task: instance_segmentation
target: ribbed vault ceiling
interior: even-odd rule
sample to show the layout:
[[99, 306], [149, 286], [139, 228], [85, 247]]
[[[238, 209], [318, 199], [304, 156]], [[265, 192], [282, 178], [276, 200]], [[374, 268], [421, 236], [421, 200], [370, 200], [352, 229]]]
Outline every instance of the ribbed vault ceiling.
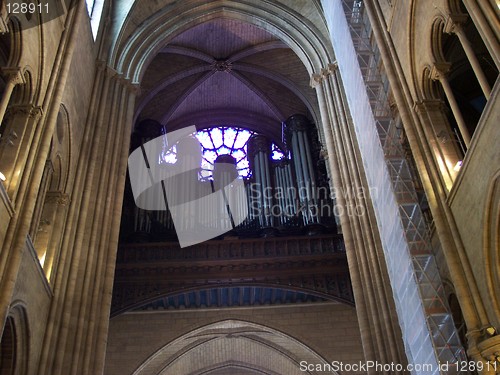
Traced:
[[247, 127], [266, 134], [275, 140], [281, 137], [281, 123], [293, 114], [301, 113], [309, 116], [316, 102], [315, 93], [309, 85], [309, 75], [298, 57], [282, 42], [265, 30], [238, 20], [226, 18], [217, 18], [193, 27], [175, 37], [157, 54], [148, 67], [141, 82], [141, 92], [137, 104], [137, 120], [153, 119], [166, 127], [170, 131], [193, 124], [200, 128], [216, 125], [233, 125]]

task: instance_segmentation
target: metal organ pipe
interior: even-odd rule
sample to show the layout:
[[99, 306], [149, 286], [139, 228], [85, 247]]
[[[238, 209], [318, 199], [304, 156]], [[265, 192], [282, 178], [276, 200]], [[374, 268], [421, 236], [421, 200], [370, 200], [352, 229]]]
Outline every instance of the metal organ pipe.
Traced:
[[272, 188], [270, 174], [269, 157], [271, 148], [267, 138], [261, 135], [253, 135], [249, 141], [249, 150], [253, 157], [254, 162], [253, 169], [254, 176], [255, 175], [259, 198], [259, 207], [258, 214], [261, 227], [265, 228], [273, 225], [272, 215], [271, 211], [272, 207], [272, 195], [271, 190]]
[[319, 223], [318, 209], [315, 188], [316, 188], [315, 175], [307, 131], [309, 126], [309, 122], [305, 116], [299, 115], [293, 115], [286, 122], [286, 131], [288, 134], [287, 138], [291, 141], [291, 148], [292, 158], [294, 165], [299, 193], [300, 204], [303, 208], [301, 211], [303, 221], [305, 225]]

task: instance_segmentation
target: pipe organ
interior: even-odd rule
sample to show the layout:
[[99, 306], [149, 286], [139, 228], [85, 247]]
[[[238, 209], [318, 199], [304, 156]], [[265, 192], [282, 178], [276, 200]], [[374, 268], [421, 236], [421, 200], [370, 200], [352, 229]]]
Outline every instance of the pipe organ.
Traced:
[[[244, 181], [245, 199], [239, 198], [230, 206], [241, 212], [247, 212], [246, 218], [235, 226], [225, 194], [226, 206], [219, 209], [230, 212], [232, 227], [223, 237], [263, 237], [293, 235], [311, 235], [337, 232], [334, 201], [331, 196], [329, 182], [315, 126], [303, 115], [293, 115], [285, 123], [283, 153], [281, 158], [272, 158], [272, 141], [262, 134], [253, 134], [249, 139], [247, 145], [247, 157], [251, 173]], [[122, 224], [122, 241], [128, 242], [161, 241], [176, 240], [176, 231], [189, 229], [189, 225], [214, 225], [219, 215], [207, 206], [196, 212], [186, 213], [186, 220], [174, 223], [169, 210], [157, 211], [146, 211], [136, 207], [132, 198], [124, 202], [124, 218]], [[215, 161], [213, 176], [209, 179], [202, 179], [198, 173], [183, 174], [182, 181], [161, 181], [166, 196], [169, 189], [181, 189], [187, 200], [195, 189], [197, 198], [216, 192], [230, 184], [233, 179], [237, 178], [236, 159], [229, 155], [219, 155]], [[134, 149], [154, 138], [159, 136], [157, 132], [145, 134], [142, 127], [135, 135]], [[225, 167], [234, 165], [234, 170], [223, 173], [217, 173], [219, 163], [225, 163]], [[180, 224], [184, 228], [177, 228]], [[176, 162], [180, 162], [179, 156]]]

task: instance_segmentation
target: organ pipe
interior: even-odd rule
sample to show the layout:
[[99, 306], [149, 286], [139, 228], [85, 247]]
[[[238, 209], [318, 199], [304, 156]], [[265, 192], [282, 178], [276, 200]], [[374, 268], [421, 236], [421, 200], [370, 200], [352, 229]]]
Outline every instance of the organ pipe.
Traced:
[[301, 211], [301, 215], [304, 225], [318, 224], [320, 221], [316, 191], [315, 172], [312, 160], [311, 150], [307, 133], [310, 125], [306, 117], [301, 115], [293, 115], [286, 122], [286, 127], [285, 131], [287, 135], [287, 139], [291, 145], [292, 160], [294, 165], [295, 174], [297, 181]]

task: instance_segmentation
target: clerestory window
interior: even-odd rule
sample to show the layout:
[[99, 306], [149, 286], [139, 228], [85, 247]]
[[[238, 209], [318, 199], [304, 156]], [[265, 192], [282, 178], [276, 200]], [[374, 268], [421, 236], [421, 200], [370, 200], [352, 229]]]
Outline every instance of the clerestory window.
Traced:
[[94, 41], [96, 40], [102, 13], [103, 10], [104, 0], [86, 0], [86, 5], [88, 14], [90, 18], [91, 29]]

